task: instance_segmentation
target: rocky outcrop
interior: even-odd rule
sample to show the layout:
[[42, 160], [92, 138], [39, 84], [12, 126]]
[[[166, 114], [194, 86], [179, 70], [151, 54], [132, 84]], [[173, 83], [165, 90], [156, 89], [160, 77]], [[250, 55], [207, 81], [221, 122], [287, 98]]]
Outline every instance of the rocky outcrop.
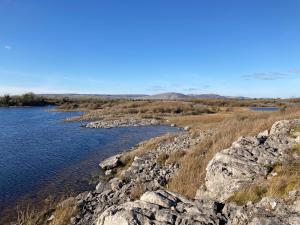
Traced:
[[290, 192], [289, 197], [286, 201], [279, 199], [266, 197], [256, 204], [250, 203], [245, 206], [238, 206], [232, 203], [224, 204], [207, 199], [203, 199], [191, 200], [174, 193], [160, 190], [161, 191], [147, 192], [141, 196], [140, 200], [135, 201], [113, 206], [104, 211], [95, 222], [96, 225], [133, 225], [137, 224], [152, 225], [218, 225], [222, 224], [235, 225], [241, 225], [245, 224], [254, 225], [296, 225], [300, 224], [300, 192], [296, 191]]
[[120, 157], [121, 159], [122, 154], [119, 154], [115, 155], [106, 159], [99, 164], [99, 166], [103, 169], [112, 169], [118, 166], [120, 162]]
[[189, 224], [193, 225], [210, 224], [222, 224], [227, 220], [222, 214], [223, 205], [219, 205], [211, 201], [204, 204], [200, 201], [192, 201], [182, 196], [171, 192], [159, 190], [160, 191], [148, 192], [141, 196], [140, 200], [125, 203], [118, 206], [114, 206], [104, 211], [94, 224], [99, 225], [131, 225], [135, 224], [156, 225], [167, 225], [172, 224], [185, 225]]
[[255, 180], [264, 179], [268, 173], [269, 168], [276, 163], [281, 162], [288, 162], [293, 157], [291, 151], [292, 146], [296, 143], [295, 138], [291, 137], [290, 130], [294, 127], [300, 126], [300, 120], [294, 120], [290, 121], [280, 121], [275, 123], [272, 127], [270, 131], [265, 131], [259, 134], [255, 137], [242, 137], [231, 145], [231, 147], [216, 154], [207, 167], [205, 185], [200, 188], [196, 196], [198, 198], [208, 197], [218, 201], [223, 202], [227, 199], [236, 191], [250, 184]]
[[[168, 163], [161, 163], [157, 162], [158, 157], [163, 154], [167, 155], [179, 151], [185, 151], [197, 143], [211, 133], [207, 132], [201, 134], [198, 138], [191, 138], [188, 133], [180, 133], [172, 140], [163, 141], [158, 146], [153, 149], [151, 149], [140, 157], [135, 157], [133, 161], [129, 167], [107, 182], [100, 181], [96, 188], [96, 190], [87, 194], [83, 195], [78, 198], [78, 206], [80, 209], [79, 215], [73, 219], [73, 224], [84, 225], [93, 224], [94, 221], [97, 220], [100, 214], [110, 207], [115, 207], [124, 203], [133, 201], [146, 191], [153, 191], [163, 189], [168, 182], [178, 169], [178, 165], [176, 162]], [[103, 167], [109, 171], [118, 164], [119, 155], [116, 157], [112, 157], [99, 164]], [[116, 224], [123, 224], [121, 223], [113, 223]], [[144, 196], [146, 199], [147, 195]]]
[[143, 119], [131, 117], [129, 118], [124, 118], [109, 120], [104, 120], [91, 122], [86, 125], [87, 128], [107, 128], [126, 127], [146, 126], [148, 125], [158, 125], [159, 123], [160, 122], [156, 119]]
[[[293, 127], [300, 127], [300, 119], [291, 121], [280, 121], [274, 124], [270, 130], [261, 133], [254, 137], [241, 137], [229, 148], [222, 151], [215, 156], [208, 165], [205, 183], [198, 191], [195, 199], [189, 199], [176, 193], [164, 190], [165, 185], [177, 170], [178, 166], [176, 163], [170, 164], [160, 164], [155, 161], [160, 154], [184, 150], [197, 143], [205, 137], [195, 140], [187, 134], [181, 134], [173, 141], [162, 143], [156, 148], [141, 157], [136, 157], [129, 168], [123, 171], [121, 177], [111, 179], [108, 183], [99, 183], [95, 191], [78, 196], [78, 205], [80, 209], [80, 214], [72, 219], [73, 224], [82, 225], [166, 225], [226, 225], [238, 225], [242, 224], [259, 225], [296, 225], [300, 224], [300, 190], [289, 191], [289, 196], [284, 199], [267, 197], [256, 203], [249, 202], [243, 206], [239, 206], [234, 203], [227, 202], [228, 198], [235, 192], [246, 186], [250, 185], [265, 179], [271, 166], [278, 162], [286, 163], [298, 157], [291, 150], [299, 138], [300, 134], [291, 133]], [[132, 197], [133, 191], [137, 191], [137, 183], [145, 188], [140, 190], [141, 196]]]

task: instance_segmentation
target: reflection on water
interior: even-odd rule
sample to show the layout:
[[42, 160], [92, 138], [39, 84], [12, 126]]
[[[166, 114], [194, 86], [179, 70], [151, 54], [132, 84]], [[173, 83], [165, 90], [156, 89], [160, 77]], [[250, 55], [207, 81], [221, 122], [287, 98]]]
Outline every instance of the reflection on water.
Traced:
[[27, 195], [34, 198], [39, 190], [46, 190], [47, 194], [52, 193], [67, 192], [65, 191], [79, 192], [90, 188], [88, 181], [90, 174], [95, 173], [99, 171], [98, 164], [100, 160], [121, 151], [129, 148], [144, 140], [169, 132], [176, 131], [176, 128], [164, 126], [152, 126], [109, 129], [88, 129], [80, 127], [78, 123], [67, 123], [63, 122], [64, 118], [77, 115], [77, 113], [46, 112], [47, 108], [39, 107], [35, 108], [0, 108], [0, 203], [0, 208], [22, 196]]
[[280, 109], [277, 107], [251, 107], [250, 110], [253, 111], [277, 111]]

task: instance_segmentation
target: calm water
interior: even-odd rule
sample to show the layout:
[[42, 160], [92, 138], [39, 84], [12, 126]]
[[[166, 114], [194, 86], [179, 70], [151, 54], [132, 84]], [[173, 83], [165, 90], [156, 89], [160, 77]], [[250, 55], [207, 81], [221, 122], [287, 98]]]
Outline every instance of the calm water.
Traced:
[[277, 111], [280, 109], [277, 107], [251, 107], [250, 109], [253, 111]]
[[56, 192], [62, 192], [71, 191], [76, 192], [84, 190], [89, 186], [87, 181], [92, 173], [99, 173], [98, 163], [101, 159], [127, 149], [135, 145], [141, 141], [169, 132], [173, 132], [177, 129], [165, 126], [154, 126], [108, 129], [89, 129], [80, 127], [78, 123], [66, 123], [62, 120], [67, 117], [76, 115], [76, 113], [47, 112], [47, 108], [37, 107], [39, 108], [0, 108], [0, 209], [6, 202], [12, 202], [21, 196], [27, 195], [33, 198], [36, 197], [36, 193], [43, 189], [47, 193]]

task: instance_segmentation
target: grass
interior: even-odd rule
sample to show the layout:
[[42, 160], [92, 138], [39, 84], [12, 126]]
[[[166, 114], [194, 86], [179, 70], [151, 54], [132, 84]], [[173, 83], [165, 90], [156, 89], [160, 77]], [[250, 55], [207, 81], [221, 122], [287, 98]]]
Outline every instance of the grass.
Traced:
[[250, 201], [254, 203], [259, 202], [262, 198], [267, 192], [267, 188], [263, 186], [260, 186], [257, 185], [253, 186], [249, 187], [251, 188], [244, 189], [234, 194], [228, 201], [237, 203], [239, 205], [244, 205], [248, 202]]
[[294, 131], [295, 133], [298, 132], [300, 133], [300, 127], [296, 127], [295, 129], [294, 127]]
[[182, 150], [178, 151], [176, 151], [171, 153], [170, 155], [169, 153], [167, 160], [166, 159], [166, 164], [170, 164], [177, 163], [185, 156], [186, 152]]
[[70, 223], [70, 219], [75, 215], [76, 215], [78, 209], [76, 208], [75, 203], [76, 203], [75, 198], [70, 197], [59, 204], [58, 204], [53, 215], [54, 215], [54, 219], [48, 224], [51, 225], [66, 225]]
[[174, 140], [175, 135], [171, 134], [167, 134], [165, 135], [160, 137], [154, 138], [139, 144], [139, 146], [135, 149], [131, 151], [124, 153], [120, 159], [121, 165], [118, 169], [117, 173], [118, 174], [116, 175], [120, 177], [123, 170], [125, 170], [130, 166], [133, 161], [135, 157], [140, 157], [149, 152], [159, 147], [159, 146], [162, 142], [166, 142]]
[[280, 164], [276, 164], [271, 172], [277, 173], [277, 175], [258, 184], [245, 188], [242, 190], [237, 192], [231, 197], [227, 200], [236, 203], [239, 205], [245, 205], [249, 201], [256, 202], [260, 201], [263, 197], [267, 196], [276, 197], [286, 197], [290, 191], [300, 188], [300, 160], [293, 163], [285, 165]]
[[144, 194], [146, 190], [146, 188], [144, 184], [140, 183], [136, 183], [132, 189], [131, 188], [130, 196], [132, 200], [136, 200], [140, 198], [142, 194]]
[[126, 153], [122, 156], [120, 160], [123, 165], [126, 165], [131, 163], [135, 157], [139, 157], [150, 151], [155, 149], [158, 148], [161, 143], [164, 142], [172, 141], [174, 139], [175, 135], [171, 134], [166, 134], [166, 135], [159, 137], [150, 139], [149, 141], [146, 141], [142, 143], [134, 150]]
[[184, 101], [161, 101], [139, 100], [134, 101], [130, 100], [124, 101], [126, 100], [118, 100], [107, 103], [103, 103], [98, 107], [94, 107], [94, 110], [93, 110], [85, 104], [72, 103], [68, 102], [64, 104], [59, 108], [62, 110], [69, 110], [73, 108], [76, 109], [82, 109], [87, 113], [76, 119], [81, 120], [94, 120], [101, 119], [104, 117], [107, 119], [113, 119], [118, 117], [133, 116], [144, 118], [157, 118], [169, 116], [186, 115], [199, 115], [209, 113], [217, 113], [220, 109], [219, 107], [211, 106], [200, 106], [194, 102]]
[[162, 153], [157, 157], [156, 162], [161, 165], [165, 165], [165, 164], [169, 157], [169, 155], [165, 153]]
[[300, 155], [300, 144], [297, 144], [297, 146], [296, 144], [292, 150], [293, 152], [299, 155]]
[[[25, 209], [23, 209], [17, 208], [17, 217], [16, 219], [18, 224], [25, 225], [66, 225], [70, 223], [70, 219], [76, 214], [77, 210], [76, 206], [75, 205], [75, 198], [71, 197], [66, 199], [62, 200], [57, 204], [51, 201], [46, 204], [41, 208], [38, 209], [34, 207], [30, 207], [28, 204]], [[54, 216], [53, 220], [49, 221], [47, 221], [48, 219], [51, 215], [55, 215]]]
[[[283, 112], [246, 112], [234, 113], [226, 116], [217, 123], [212, 124], [205, 120], [206, 124], [217, 129], [216, 133], [210, 137], [206, 138], [192, 149], [189, 150], [185, 156], [179, 159], [180, 169], [178, 173], [176, 174], [168, 185], [169, 189], [172, 191], [178, 192], [189, 197], [194, 197], [197, 190], [203, 182], [206, 174], [206, 168], [208, 163], [217, 152], [227, 148], [241, 136], [255, 135], [264, 130], [269, 129], [274, 122], [284, 119], [300, 118], [300, 112], [299, 108], [290, 108]], [[202, 120], [198, 125], [201, 127]]]

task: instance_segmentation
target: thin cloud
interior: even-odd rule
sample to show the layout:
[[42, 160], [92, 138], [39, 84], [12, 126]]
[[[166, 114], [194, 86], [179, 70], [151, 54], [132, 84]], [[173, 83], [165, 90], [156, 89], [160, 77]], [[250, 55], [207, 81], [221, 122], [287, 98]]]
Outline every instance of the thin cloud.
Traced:
[[198, 91], [201, 89], [195, 88], [189, 87], [191, 88], [184, 88], [183, 91], [191, 92], [194, 91]]
[[290, 69], [289, 72], [295, 74], [300, 74], [300, 68], [292, 68], [294, 69]]
[[4, 48], [8, 50], [11, 50], [13, 48], [9, 45], [5, 45]]
[[152, 86], [146, 89], [146, 91], [156, 92], [159, 91], [166, 91], [166, 88], [162, 86], [157, 85], [153, 85], [155, 86]]
[[247, 75], [241, 76], [244, 78], [250, 79], [263, 80], [267, 81], [283, 79], [290, 77], [291, 75], [287, 73], [273, 72], [267, 72], [265, 73], [255, 73]]

